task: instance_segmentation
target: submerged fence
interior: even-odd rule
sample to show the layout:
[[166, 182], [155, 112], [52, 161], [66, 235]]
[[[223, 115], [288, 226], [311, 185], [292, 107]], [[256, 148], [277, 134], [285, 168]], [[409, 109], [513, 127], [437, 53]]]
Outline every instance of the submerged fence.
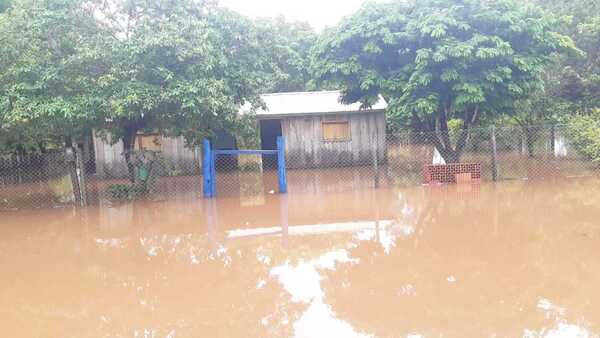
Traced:
[[[135, 199], [154, 200], [203, 199], [202, 161], [194, 170], [174, 171], [159, 153], [148, 151], [136, 155], [136, 165], [130, 177], [108, 178], [95, 175], [94, 166], [81, 159], [81, 151], [69, 154], [59, 150], [51, 153], [27, 155], [0, 155], [0, 211], [26, 208], [110, 204]], [[361, 149], [370, 153], [354, 153], [339, 140], [333, 145], [322, 140], [322, 146], [331, 151], [285, 154], [288, 190], [291, 194], [340, 192], [357, 189], [400, 187], [424, 184], [423, 169], [428, 165], [444, 163], [443, 152], [436, 148], [435, 138], [441, 139], [440, 134], [405, 131], [387, 134], [384, 143], [375, 141]], [[600, 173], [597, 163], [582, 156], [564, 128], [560, 126], [537, 126], [526, 128], [476, 128], [470, 130], [460, 156], [460, 162], [475, 164], [480, 172], [482, 181], [521, 180], [535, 180], [591, 176]], [[250, 205], [264, 203], [268, 196], [278, 192], [277, 160], [273, 156], [241, 151], [232, 156], [226, 151], [215, 160], [215, 183], [218, 198], [240, 198], [241, 203]], [[458, 131], [449, 133], [448, 140], [453, 145], [459, 141], [460, 135]], [[317, 153], [328, 158], [306, 160]]]

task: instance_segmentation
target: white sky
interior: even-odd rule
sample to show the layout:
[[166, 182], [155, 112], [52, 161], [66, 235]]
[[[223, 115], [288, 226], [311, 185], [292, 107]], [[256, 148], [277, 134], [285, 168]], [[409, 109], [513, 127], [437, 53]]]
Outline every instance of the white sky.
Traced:
[[254, 18], [259, 17], [274, 17], [282, 15], [289, 21], [305, 21], [312, 25], [315, 29], [320, 30], [327, 26], [333, 26], [338, 23], [341, 18], [352, 14], [359, 9], [364, 0], [219, 0], [220, 4], [230, 8], [240, 13]]

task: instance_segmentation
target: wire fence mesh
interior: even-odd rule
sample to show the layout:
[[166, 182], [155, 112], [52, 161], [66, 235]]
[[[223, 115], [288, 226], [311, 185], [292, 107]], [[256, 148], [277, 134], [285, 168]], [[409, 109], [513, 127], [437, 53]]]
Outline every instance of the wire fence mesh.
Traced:
[[[140, 198], [153, 200], [202, 199], [202, 179], [201, 156], [193, 160], [180, 161], [159, 151], [141, 150], [132, 154], [132, 165], [129, 169], [123, 158], [121, 173], [108, 175], [94, 154], [76, 151], [72, 154], [57, 150], [41, 154], [0, 154], [0, 210], [119, 203]], [[424, 168], [448, 162], [435, 140], [444, 138], [438, 133], [403, 131], [387, 134], [384, 142], [375, 141], [353, 150], [344, 148], [343, 141], [332, 145], [323, 144], [324, 151], [293, 152], [286, 149], [288, 192], [293, 193], [325, 193], [377, 187], [395, 187], [417, 185], [425, 183]], [[595, 175], [600, 173], [598, 164], [590, 159], [580, 155], [576, 144], [563, 126], [532, 126], [524, 127], [470, 129], [458, 162], [476, 164], [483, 181], [553, 179]], [[267, 195], [278, 193], [277, 158], [271, 155], [221, 155], [216, 160], [216, 195], [221, 198], [239, 198], [245, 204], [263, 203]], [[460, 131], [448, 133], [448, 141], [454, 145], [460, 141]]]

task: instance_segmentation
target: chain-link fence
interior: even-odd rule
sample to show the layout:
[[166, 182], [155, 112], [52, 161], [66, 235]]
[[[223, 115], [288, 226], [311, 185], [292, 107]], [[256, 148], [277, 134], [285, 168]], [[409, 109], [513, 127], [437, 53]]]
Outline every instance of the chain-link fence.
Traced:
[[[344, 141], [329, 142], [321, 141], [322, 148], [303, 152], [292, 151], [286, 148], [286, 167], [288, 189], [290, 193], [326, 193], [378, 187], [391, 187], [417, 185], [427, 182], [424, 168], [456, 161], [473, 164], [477, 171], [472, 178], [480, 177], [482, 181], [552, 179], [594, 175], [600, 172], [597, 163], [580, 155], [576, 145], [563, 126], [532, 126], [503, 128], [473, 128], [464, 136], [458, 128], [447, 133], [403, 131], [387, 134], [384, 141], [376, 137], [368, 144], [351, 147]], [[158, 151], [138, 151], [132, 154], [129, 167], [124, 161], [121, 175], [99, 175], [97, 168], [102, 165], [94, 155], [80, 152], [54, 151], [42, 154], [16, 155], [0, 155], [0, 210], [43, 207], [53, 207], [120, 203], [136, 199], [165, 200], [203, 198], [201, 154], [196, 159], [181, 162]], [[277, 158], [271, 155], [239, 154], [219, 156], [216, 160], [216, 195], [220, 198], [239, 198], [242, 204], [260, 204], [278, 191]], [[463, 175], [451, 171], [450, 175]]]
[[[593, 175], [598, 169], [598, 165], [591, 160], [580, 155], [574, 143], [563, 126], [531, 126], [527, 127], [495, 128], [476, 128], [470, 130], [459, 157], [461, 163], [478, 163], [481, 167], [481, 175], [484, 180], [512, 180], [516, 179], [529, 180], [548, 178], [563, 178]], [[446, 162], [433, 140], [444, 138], [438, 133], [422, 133], [406, 132], [387, 136], [387, 155], [386, 176], [391, 184], [413, 184], [422, 182], [422, 167], [432, 164], [442, 164]], [[450, 134], [450, 143], [456, 146], [458, 136]]]

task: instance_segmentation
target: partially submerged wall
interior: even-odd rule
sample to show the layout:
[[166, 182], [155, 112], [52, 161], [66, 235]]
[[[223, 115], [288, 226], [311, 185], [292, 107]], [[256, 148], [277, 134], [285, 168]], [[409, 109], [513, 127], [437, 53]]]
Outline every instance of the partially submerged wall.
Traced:
[[[289, 168], [306, 168], [362, 165], [371, 164], [373, 160], [373, 152], [376, 151], [378, 162], [383, 162], [385, 158], [385, 119], [384, 112], [370, 112], [290, 117], [281, 118], [282, 133], [286, 141], [286, 163]], [[333, 120], [348, 121], [350, 129], [350, 137], [346, 140], [327, 141], [323, 136], [323, 124]]]
[[[185, 146], [185, 141], [183, 137], [170, 138], [159, 136], [160, 150], [164, 159], [163, 163], [160, 162], [159, 175], [164, 176], [195, 175], [200, 174], [200, 166], [201, 153], [199, 148], [191, 149]], [[122, 178], [127, 177], [127, 169], [123, 153], [123, 145], [121, 141], [111, 145], [94, 132], [93, 136], [96, 159], [96, 173], [99, 178]]]

